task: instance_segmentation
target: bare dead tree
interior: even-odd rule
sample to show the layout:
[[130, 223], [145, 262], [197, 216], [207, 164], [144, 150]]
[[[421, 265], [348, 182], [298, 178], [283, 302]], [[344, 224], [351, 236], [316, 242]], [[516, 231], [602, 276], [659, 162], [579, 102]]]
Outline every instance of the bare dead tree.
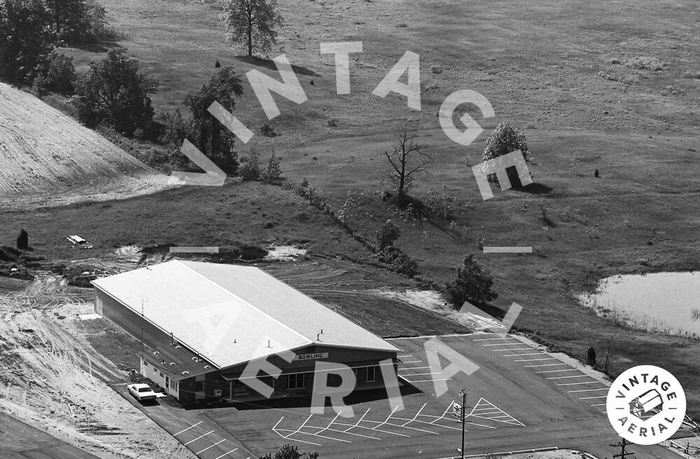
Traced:
[[399, 202], [405, 197], [417, 174], [426, 171], [426, 166], [432, 158], [429, 154], [425, 152], [425, 146], [416, 141], [417, 137], [414, 129], [407, 122], [395, 131], [395, 140], [393, 148], [391, 152], [385, 151], [384, 153], [391, 167], [389, 174], [397, 189], [398, 193]]

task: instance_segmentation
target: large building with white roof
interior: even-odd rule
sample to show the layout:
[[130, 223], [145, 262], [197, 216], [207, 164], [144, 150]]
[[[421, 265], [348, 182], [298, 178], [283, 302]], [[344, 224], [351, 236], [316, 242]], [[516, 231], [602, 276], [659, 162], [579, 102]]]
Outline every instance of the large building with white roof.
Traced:
[[247, 365], [267, 361], [283, 371], [276, 379], [260, 371], [257, 378], [274, 389], [272, 397], [302, 396], [310, 394], [313, 386], [316, 361], [340, 363], [353, 369], [357, 390], [383, 387], [383, 376], [378, 362], [390, 360], [395, 375], [398, 348], [256, 267], [176, 260], [94, 280], [96, 312], [111, 320], [143, 343], [138, 353], [141, 361], [141, 373], [183, 403], [214, 399], [247, 401], [264, 397], [242, 381], [251, 376], [243, 373]]

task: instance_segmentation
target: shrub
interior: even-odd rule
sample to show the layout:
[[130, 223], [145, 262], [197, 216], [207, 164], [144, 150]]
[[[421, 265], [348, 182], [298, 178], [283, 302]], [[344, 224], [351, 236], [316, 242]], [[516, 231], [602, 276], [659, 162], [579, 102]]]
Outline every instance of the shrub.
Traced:
[[477, 305], [486, 303], [498, 297], [492, 289], [494, 281], [489, 272], [478, 264], [474, 258], [473, 253], [464, 258], [463, 263], [456, 271], [456, 279], [452, 282], [446, 284], [445, 289], [446, 294], [451, 303], [457, 308], [461, 308], [464, 302], [468, 301]]
[[65, 95], [72, 95], [74, 92], [74, 82], [76, 78], [75, 68], [73, 64], [73, 58], [57, 52], [54, 51], [42, 57], [35, 69], [36, 76], [33, 85], [33, 89], [38, 95], [43, 95], [49, 92], [53, 92]]
[[265, 122], [260, 128], [260, 132], [262, 136], [269, 137], [275, 137], [278, 135], [277, 133], [272, 126], [267, 122]]
[[381, 251], [388, 247], [392, 246], [395, 242], [400, 236], [400, 231], [398, 227], [392, 223], [392, 222], [389, 218], [377, 231], [376, 235], [379, 246], [379, 250]]
[[435, 192], [431, 189], [428, 190], [426, 204], [431, 213], [431, 214], [440, 216], [444, 218], [449, 218], [452, 213], [455, 201], [455, 199], [447, 194], [446, 188], [443, 184], [443, 188], [441, 192]]
[[264, 183], [275, 185], [281, 185], [283, 181], [283, 178], [280, 165], [280, 161], [278, 160], [273, 151], [273, 153], [268, 160], [266, 167], [260, 174], [260, 180]]
[[300, 453], [297, 447], [286, 444], [276, 452], [273, 455], [269, 453], [261, 457], [261, 459], [318, 459], [319, 455], [315, 452]]
[[400, 273], [412, 276], [417, 273], [417, 263], [411, 258], [397, 247], [389, 246], [380, 251], [377, 255], [377, 259], [381, 262], [391, 265], [393, 269]]
[[89, 127], [95, 127], [104, 121], [116, 130], [130, 136], [138, 128], [149, 128], [153, 118], [153, 109], [151, 103], [150, 94], [155, 93], [158, 85], [157, 81], [140, 71], [138, 62], [126, 54], [124, 50], [118, 49], [113, 49], [108, 52], [106, 57], [99, 61], [93, 61], [88, 72], [78, 78], [76, 88], [77, 95], [76, 104], [80, 120]]
[[17, 249], [22, 250], [27, 250], [29, 247], [29, 243], [28, 234], [26, 230], [22, 229], [21, 230], [16, 242]]
[[241, 160], [241, 164], [239, 170], [239, 174], [244, 181], [256, 181], [260, 179], [261, 174], [261, 170], [258, 153], [255, 149], [251, 149], [249, 155]]
[[625, 65], [631, 68], [643, 70], [649, 70], [658, 71], [663, 70], [665, 64], [654, 57], [644, 56], [638, 56], [633, 58], [626, 61]]
[[185, 118], [179, 109], [174, 109], [176, 110], [159, 113], [156, 118], [159, 121], [163, 124], [163, 133], [161, 136], [160, 140], [163, 144], [180, 147], [187, 136], [191, 129], [192, 121], [191, 117]]
[[336, 216], [339, 222], [344, 225], [348, 225], [359, 205], [359, 197], [356, 191], [348, 189], [347, 192], [346, 198], [339, 210], [336, 212]]

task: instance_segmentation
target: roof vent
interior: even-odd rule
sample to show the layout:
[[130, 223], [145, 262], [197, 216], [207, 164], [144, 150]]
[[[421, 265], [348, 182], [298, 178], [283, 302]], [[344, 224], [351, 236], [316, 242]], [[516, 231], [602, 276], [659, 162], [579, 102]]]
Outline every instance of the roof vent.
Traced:
[[177, 344], [175, 347], [176, 349], [181, 348], [181, 345]]
[[157, 351], [153, 351], [154, 356], [155, 355], [158, 355], [159, 353], [159, 351], [155, 350]]
[[198, 357], [194, 356], [191, 358], [191, 359], [196, 362], [200, 361], [199, 360]]
[[237, 339], [236, 341], [235, 337], [233, 343], [236, 344], [237, 344]]
[[166, 364], [166, 360], [161, 360], [161, 364], [164, 365]]
[[170, 366], [174, 366], [175, 364], [175, 362], [171, 362], [170, 365]]
[[271, 341], [268, 339], [267, 347], [270, 348], [271, 348]]
[[190, 372], [186, 370], [184, 372], [183, 370], [181, 374], [184, 375], [188, 375]]
[[204, 367], [202, 368], [207, 369], [211, 367], [208, 365], [204, 365]]

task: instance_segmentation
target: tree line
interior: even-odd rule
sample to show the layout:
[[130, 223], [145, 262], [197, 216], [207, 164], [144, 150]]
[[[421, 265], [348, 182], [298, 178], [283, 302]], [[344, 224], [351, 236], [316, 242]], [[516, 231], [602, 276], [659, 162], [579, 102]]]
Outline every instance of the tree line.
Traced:
[[0, 74], [0, 78], [11, 83], [23, 85], [30, 84], [39, 76], [45, 75], [47, 63], [53, 49], [58, 46], [70, 46], [96, 42], [107, 33], [105, 9], [94, 0], [0, 0]]

